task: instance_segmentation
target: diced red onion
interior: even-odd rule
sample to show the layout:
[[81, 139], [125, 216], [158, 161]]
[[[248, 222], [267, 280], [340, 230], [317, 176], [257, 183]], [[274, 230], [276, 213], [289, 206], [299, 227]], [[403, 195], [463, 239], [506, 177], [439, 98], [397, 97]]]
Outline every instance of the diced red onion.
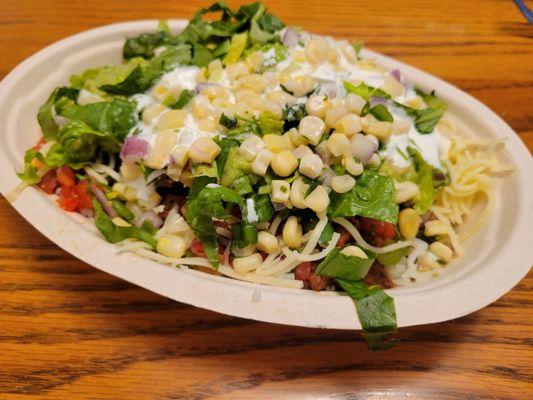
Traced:
[[361, 134], [356, 134], [351, 140], [351, 150], [352, 154], [362, 162], [366, 162], [370, 159], [377, 149], [378, 146], [372, 140]]
[[103, 209], [110, 218], [114, 218], [118, 217], [118, 214], [106, 197], [102, 189], [101, 189], [93, 183], [90, 187], [91, 191], [95, 197], [102, 206]]
[[379, 104], [386, 104], [387, 102], [387, 100], [381, 97], [377, 96], [371, 96], [369, 100], [369, 102], [370, 108], [371, 108]]
[[144, 157], [147, 155], [149, 146], [147, 141], [139, 138], [136, 136], [130, 136], [126, 138], [126, 139], [120, 153], [120, 157], [123, 161], [127, 159], [132, 161], [136, 159]]
[[325, 168], [317, 178], [323, 186], [324, 185], [328, 187], [331, 187], [331, 183], [332, 179], [336, 175], [333, 170], [329, 169], [331, 168]]
[[398, 82], [402, 83], [402, 79], [401, 74], [399, 69], [394, 69], [390, 71], [390, 75], [394, 77]]
[[298, 45], [299, 37], [299, 36], [293, 29], [289, 28], [287, 28], [282, 38], [282, 43], [286, 46], [290, 47], [294, 47]]
[[284, 209], [287, 208], [285, 204], [284, 203], [274, 202], [272, 204], [275, 211], [279, 211]]
[[163, 224], [163, 220], [153, 211], [148, 211], [142, 215], [137, 221], [136, 219], [135, 225], [140, 226], [146, 221], [150, 221], [155, 228], [160, 228]]

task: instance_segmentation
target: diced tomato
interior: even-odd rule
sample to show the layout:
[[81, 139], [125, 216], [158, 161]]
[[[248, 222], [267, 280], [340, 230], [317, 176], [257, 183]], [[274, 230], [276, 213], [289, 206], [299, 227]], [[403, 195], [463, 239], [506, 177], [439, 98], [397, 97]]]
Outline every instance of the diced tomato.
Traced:
[[76, 182], [75, 175], [73, 171], [70, 167], [66, 166], [63, 166], [58, 169], [57, 170], [57, 179], [60, 185], [63, 186], [74, 186]]
[[37, 185], [40, 189], [44, 191], [45, 193], [50, 194], [54, 193], [57, 187], [57, 181], [56, 172], [55, 170], [51, 170], [42, 177], [40, 182]]
[[59, 206], [68, 211], [92, 210], [93, 208], [91, 196], [87, 193], [87, 181], [84, 180], [73, 186], [61, 186], [58, 194], [59, 196], [57, 203]]
[[73, 197], [59, 197], [61, 198], [57, 199], [57, 204], [62, 208], [67, 211], [73, 212], [78, 210], [78, 207], [79, 203], [77, 198]]
[[294, 273], [295, 275], [295, 279], [304, 281], [309, 280], [309, 279], [315, 268], [312, 262], [303, 262], [297, 266]]
[[39, 141], [33, 148], [34, 150], [38, 151], [43, 147], [46, 142], [43, 136]]
[[388, 222], [381, 221], [369, 218], [361, 218], [361, 229], [365, 232], [374, 236], [378, 237], [382, 239], [392, 239], [395, 235], [395, 229], [393, 224]]
[[83, 180], [73, 187], [73, 190], [79, 202], [79, 209], [93, 209], [92, 199], [90, 195], [88, 194], [87, 189], [87, 181]]
[[344, 247], [347, 243], [352, 237], [351, 235], [345, 228], [341, 227], [337, 227], [337, 232], [340, 233], [340, 237], [337, 243], [336, 247]]
[[200, 240], [194, 240], [189, 249], [193, 254], [194, 255], [198, 257], [206, 257], [205, 251], [202, 244]]

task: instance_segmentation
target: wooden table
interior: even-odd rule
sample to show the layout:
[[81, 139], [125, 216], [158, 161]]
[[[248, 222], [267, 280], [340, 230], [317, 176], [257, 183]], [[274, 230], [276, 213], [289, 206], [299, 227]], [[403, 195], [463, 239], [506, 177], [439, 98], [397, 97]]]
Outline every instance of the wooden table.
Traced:
[[[8, 205], [4, 199], [0, 199], [0, 399], [52, 398], [124, 399], [159, 398], [183, 399], [220, 398], [354, 399], [365, 398], [507, 398], [524, 399], [533, 393], [532, 321], [532, 274], [496, 303], [465, 318], [435, 325], [402, 329], [399, 335], [403, 343], [388, 352], [369, 353], [356, 332], [317, 330], [275, 325], [234, 318], [180, 304], [137, 287], [85, 265], [44, 238]], [[369, 47], [423, 69], [449, 81], [483, 101], [511, 125], [532, 150], [533, 144], [533, 31], [511, 1], [339, 1], [276, 1], [269, 2], [271, 10], [290, 24], [295, 24], [316, 32], [363, 39]], [[89, 28], [118, 21], [147, 18], [190, 17], [203, 1], [97, 1], [0, 1], [0, 77], [32, 53], [55, 41]]]

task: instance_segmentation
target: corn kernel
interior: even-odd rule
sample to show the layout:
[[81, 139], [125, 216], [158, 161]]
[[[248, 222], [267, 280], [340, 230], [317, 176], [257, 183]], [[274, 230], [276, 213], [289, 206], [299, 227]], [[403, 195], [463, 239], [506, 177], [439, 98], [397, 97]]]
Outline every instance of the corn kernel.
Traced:
[[259, 151], [251, 165], [252, 171], [256, 174], [261, 176], [265, 176], [267, 170], [272, 160], [274, 154], [265, 148]]
[[165, 106], [161, 104], [157, 104], [148, 107], [144, 109], [142, 114], [143, 122], [148, 125], [152, 123], [155, 119], [157, 117], [164, 111], [167, 110]]
[[120, 172], [122, 177], [124, 181], [129, 181], [134, 180], [140, 176], [141, 172], [140, 168], [139, 167], [136, 163], [124, 161], [121, 166], [120, 168]]
[[188, 160], [189, 156], [188, 151], [189, 151], [187, 147], [183, 146], [176, 146], [172, 151], [171, 153], [172, 161], [176, 164], [180, 166], [185, 166]]
[[338, 193], [345, 193], [349, 191], [354, 187], [356, 182], [354, 178], [349, 175], [342, 175], [340, 176], [334, 176], [331, 181], [331, 186], [333, 190], [334, 191]]
[[312, 115], [324, 119], [327, 111], [330, 105], [325, 96], [321, 95], [316, 95], [309, 98], [306, 103], [306, 110], [308, 115]]
[[293, 173], [298, 166], [298, 161], [291, 151], [286, 150], [276, 154], [275, 154], [271, 162], [271, 167], [275, 174], [282, 177], [286, 177]]
[[274, 134], [268, 134], [263, 136], [264, 143], [265, 143], [267, 148], [273, 153], [275, 154], [289, 149], [286, 139], [283, 136]]
[[352, 175], [357, 176], [362, 174], [364, 169], [363, 165], [359, 162], [357, 162], [353, 156], [344, 156], [342, 159], [342, 164], [346, 171]]
[[157, 130], [169, 130], [167, 129], [173, 130], [181, 128], [185, 125], [185, 119], [187, 112], [184, 110], [169, 110], [160, 116], [156, 126]]
[[302, 178], [297, 178], [291, 185], [290, 198], [289, 196], [290, 202], [294, 207], [302, 209], [307, 208], [307, 207], [304, 201], [304, 197], [310, 185], [305, 184]]
[[406, 208], [399, 213], [398, 226], [401, 234], [405, 239], [409, 240], [413, 239], [417, 235], [421, 221], [421, 217], [414, 209], [410, 208]]
[[432, 220], [434, 221], [429, 221], [425, 223], [425, 225], [424, 234], [427, 236], [431, 236], [446, 235], [448, 232], [446, 225], [442, 222], [437, 220]]
[[366, 100], [362, 98], [362, 97], [354, 93], [349, 93], [344, 100], [344, 104], [347, 109], [351, 112], [358, 115], [361, 115], [361, 111], [362, 111], [366, 104]]
[[384, 80], [383, 84], [379, 88], [394, 97], [401, 96], [404, 92], [404, 86], [395, 78], [391, 75], [387, 75]]
[[298, 222], [297, 218], [294, 216], [290, 216], [287, 220], [283, 228], [282, 234], [283, 240], [288, 247], [295, 249], [300, 247], [302, 242], [302, 226]]
[[299, 134], [313, 145], [317, 145], [320, 141], [321, 138], [324, 133], [325, 129], [325, 125], [323, 120], [315, 116], [306, 116], [300, 121], [298, 130]]
[[180, 258], [184, 255], [187, 248], [185, 240], [182, 237], [174, 235], [164, 235], [158, 240], [156, 249], [158, 253], [168, 257], [175, 258]]
[[260, 231], [258, 234], [257, 248], [265, 253], [270, 254], [279, 252], [280, 248], [278, 240], [274, 235], [267, 231]]
[[324, 211], [328, 208], [330, 201], [328, 193], [324, 186], [318, 185], [304, 200], [304, 204], [309, 208], [316, 212], [316, 213], [320, 213]]
[[432, 253], [440, 259], [446, 262], [452, 261], [451, 260], [453, 256], [453, 252], [451, 248], [444, 244], [440, 242], [434, 242], [430, 244], [429, 249]]
[[314, 39], [309, 41], [305, 50], [305, 54], [306, 58], [310, 63], [315, 64], [321, 63], [327, 61], [328, 61], [330, 53], [330, 47], [327, 40], [321, 38], [319, 39]]
[[350, 154], [350, 141], [346, 135], [339, 133], [333, 133], [330, 137], [326, 143], [327, 148], [333, 155], [337, 157], [342, 155], [346, 155]]
[[339, 120], [344, 116], [348, 114], [348, 110], [344, 107], [340, 106], [335, 106], [337, 107], [332, 107], [326, 111], [325, 123], [328, 128], [334, 128], [338, 120]]
[[395, 198], [396, 203], [400, 204], [409, 200], [419, 195], [420, 191], [418, 185], [409, 181], [404, 182], [395, 183], [395, 191], [396, 189]]
[[155, 169], [160, 169], [167, 165], [171, 151], [174, 147], [177, 141], [177, 133], [171, 130], [162, 130], [164, 131], [157, 132], [155, 142], [152, 148], [148, 157], [146, 158], [145, 163], [148, 167]]
[[228, 75], [228, 78], [232, 81], [236, 80], [241, 77], [249, 74], [249, 67], [243, 62], [237, 62], [237, 63], [229, 65], [226, 67], [226, 71]]
[[312, 150], [307, 146], [303, 145], [299, 145], [298, 147], [292, 150], [293, 153], [297, 159], [302, 159], [304, 156], [314, 154]]
[[212, 163], [218, 155], [222, 149], [209, 137], [200, 137], [192, 144], [189, 150], [189, 157], [193, 162]]
[[300, 160], [299, 170], [301, 174], [313, 179], [317, 178], [320, 174], [324, 165], [322, 159], [317, 155], [312, 153], [302, 157], [301, 162]]
[[307, 75], [303, 75], [292, 79], [287, 80], [284, 84], [284, 87], [296, 97], [300, 97], [312, 92], [316, 85], [315, 80], [311, 77]]
[[265, 142], [256, 135], [252, 134], [246, 138], [241, 144], [239, 148], [239, 154], [246, 160], [250, 162], [253, 161], [256, 156], [259, 152], [266, 147]]
[[291, 128], [290, 130], [286, 132], [286, 134], [290, 139], [293, 145], [296, 146], [306, 145], [307, 141], [300, 133], [297, 128]]
[[335, 125], [335, 131], [338, 132], [343, 133], [347, 136], [350, 137], [361, 131], [362, 127], [360, 119], [357, 115], [353, 114], [347, 114], [338, 120]]
[[276, 202], [283, 203], [289, 201], [291, 187], [289, 183], [283, 180], [272, 180], [271, 185], [271, 192], [270, 194], [272, 202]]
[[259, 253], [254, 253], [245, 257], [235, 258], [233, 261], [233, 266], [234, 270], [240, 273], [247, 273], [256, 269], [262, 264], [263, 260]]
[[255, 92], [256, 94], [262, 92], [266, 88], [267, 84], [266, 80], [262, 75], [258, 74], [251, 74], [243, 77], [238, 80], [238, 83], [240, 87], [249, 89]]
[[204, 119], [212, 116], [213, 112], [213, 108], [209, 100], [206, 96], [202, 95], [198, 95], [193, 98], [192, 102], [192, 113], [195, 119]]

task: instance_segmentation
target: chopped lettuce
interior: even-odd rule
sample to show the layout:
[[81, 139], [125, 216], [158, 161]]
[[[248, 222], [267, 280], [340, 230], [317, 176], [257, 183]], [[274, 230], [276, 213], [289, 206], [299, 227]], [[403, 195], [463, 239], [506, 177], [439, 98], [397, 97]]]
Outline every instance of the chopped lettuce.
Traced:
[[242, 32], [244, 33], [237, 34], [232, 37], [228, 50], [226, 55], [222, 61], [224, 65], [234, 64], [239, 61], [247, 45], [248, 39], [248, 32]]
[[344, 254], [340, 248], [336, 248], [331, 251], [321, 263], [316, 267], [316, 275], [325, 275], [334, 278], [339, 278], [352, 281], [357, 281], [363, 279], [367, 274], [374, 260], [374, 255], [367, 251], [368, 258], [363, 258], [355, 256], [348, 256]]
[[206, 186], [193, 198], [189, 197], [186, 212], [186, 220], [188, 224], [202, 243], [204, 249], [207, 257], [213, 267], [217, 268], [219, 264], [218, 253], [218, 236], [212, 222], [212, 218], [225, 219], [230, 217], [229, 207], [233, 205], [238, 205], [242, 210], [243, 198], [229, 188], [222, 186]]
[[151, 247], [155, 249], [157, 245], [157, 242], [153, 235], [146, 230], [142, 228], [131, 226], [124, 227], [115, 225], [109, 216], [104, 212], [100, 203], [95, 199], [93, 199], [93, 204], [95, 213], [94, 218], [96, 226], [105, 238], [111, 243], [116, 243], [127, 239], [134, 238], [142, 241], [148, 243]]
[[258, 118], [258, 122], [262, 135], [271, 134], [282, 134], [284, 130], [284, 122], [276, 117], [275, 115], [267, 111], [260, 113]]
[[358, 95], [368, 101], [372, 96], [388, 99], [391, 97], [389, 94], [378, 88], [367, 85], [363, 82], [356, 86], [347, 81], [343, 81], [344, 87], [348, 93], [353, 93]]
[[428, 163], [424, 159], [418, 150], [413, 147], [408, 147], [408, 153], [413, 161], [414, 168], [416, 173], [415, 182], [419, 186], [420, 193], [415, 203], [414, 209], [421, 214], [425, 213], [429, 208], [433, 202], [436, 196], [436, 190], [433, 177], [434, 175], [434, 168]]
[[27, 150], [24, 157], [24, 171], [17, 174], [19, 178], [28, 184], [35, 184], [39, 182], [41, 178], [37, 173], [37, 168], [36, 168], [34, 160], [37, 160], [43, 163], [45, 162], [43, 155], [36, 150], [32, 148]]
[[68, 108], [76, 105], [76, 101], [79, 91], [78, 89], [65, 87], [57, 87], [51, 94], [45, 103], [38, 109], [37, 119], [46, 140], [55, 139], [55, 138], [59, 130], [59, 126], [56, 120], [59, 113]]
[[271, 221], [274, 211], [269, 195], [263, 194], [253, 194], [245, 199], [243, 210], [243, 220], [249, 223], [266, 222]]
[[404, 247], [392, 251], [387, 253], [382, 253], [376, 254], [376, 258], [379, 263], [384, 266], [391, 266], [396, 264], [404, 257], [409, 253], [410, 247]]
[[342, 194], [334, 192], [330, 193], [330, 204], [328, 210], [328, 215], [332, 217], [342, 217], [361, 216], [393, 223], [397, 223], [398, 213], [398, 206], [395, 201], [395, 190], [393, 180], [389, 177], [367, 169], [358, 179], [352, 190], [346, 193]]
[[350, 297], [354, 301], [363, 330], [363, 334], [368, 346], [372, 350], [384, 349], [392, 346], [395, 342], [386, 339], [397, 329], [395, 306], [393, 299], [389, 296], [379, 287], [371, 287], [367, 288], [363, 281], [374, 261], [374, 253], [366, 252], [368, 259], [343, 254], [341, 249], [336, 248], [318, 265], [315, 272], [319, 275], [323, 275], [333, 278]]
[[233, 147], [229, 150], [225, 164], [223, 168], [220, 183], [224, 186], [231, 187], [236, 180], [241, 177], [247, 175], [251, 174], [251, 163], [243, 158], [238, 151], [238, 147]]

